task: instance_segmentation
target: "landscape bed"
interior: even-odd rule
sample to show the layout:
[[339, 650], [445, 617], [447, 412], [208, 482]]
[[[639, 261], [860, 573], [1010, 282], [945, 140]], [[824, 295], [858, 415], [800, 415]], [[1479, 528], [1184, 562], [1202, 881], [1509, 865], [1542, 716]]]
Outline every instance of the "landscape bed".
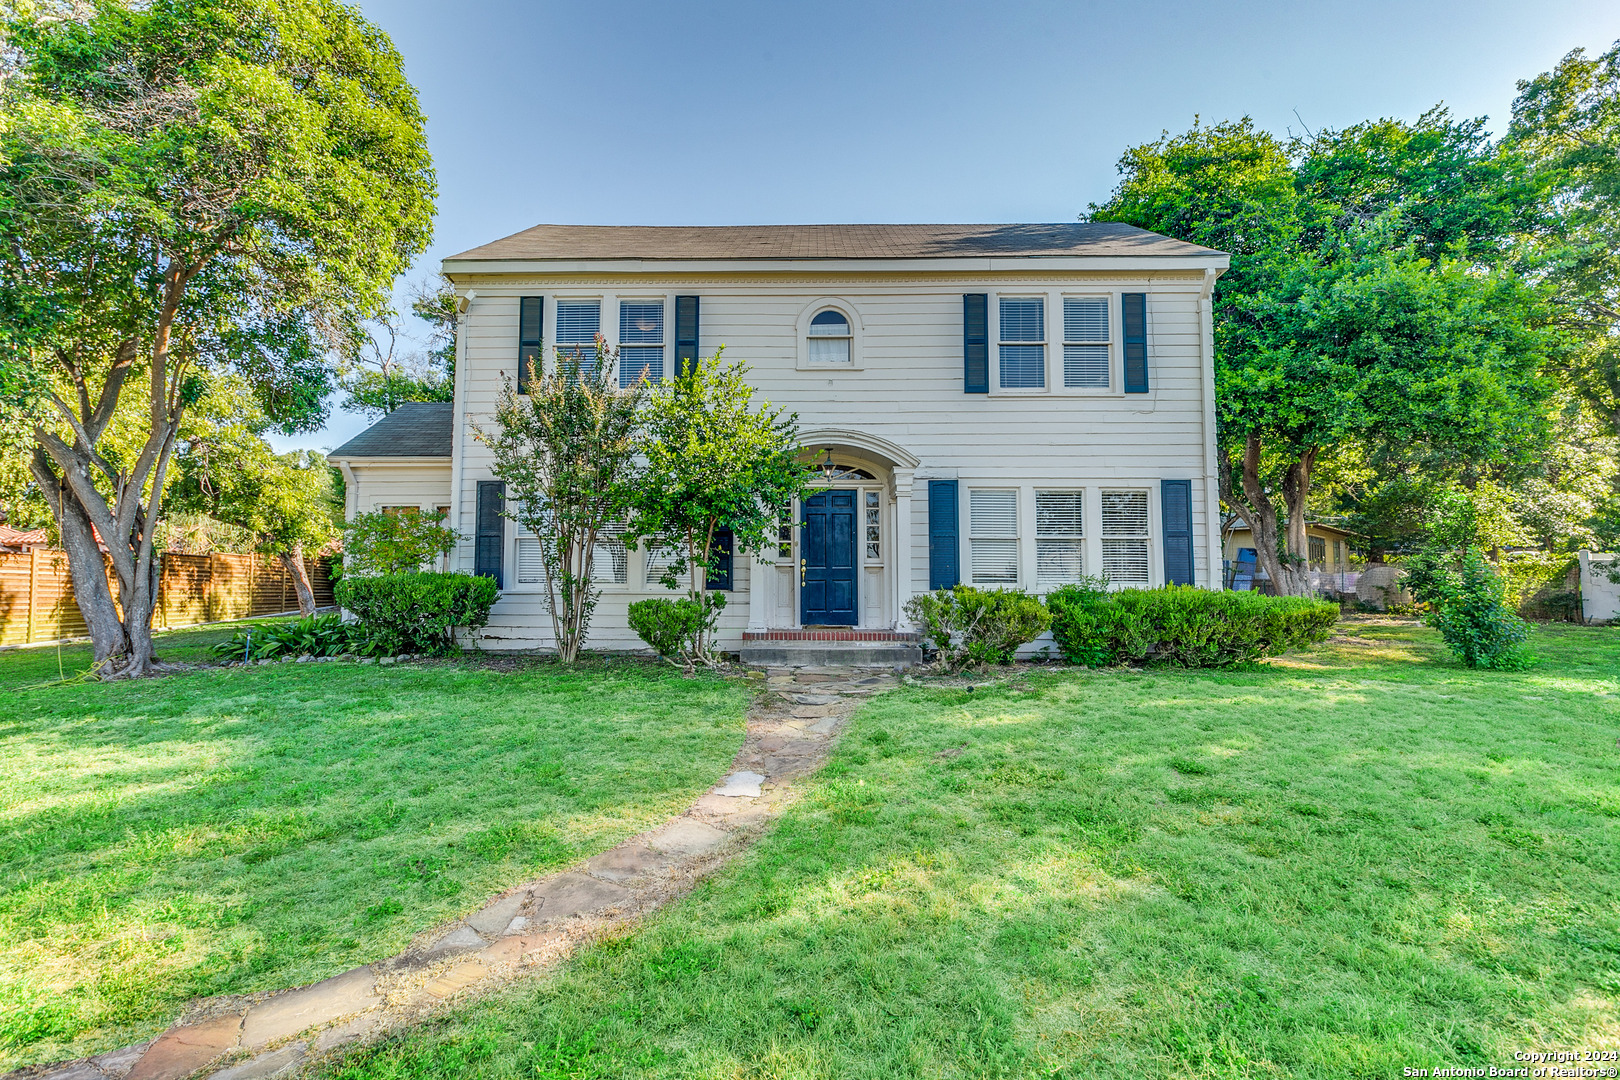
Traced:
[[[0, 729], [0, 976], [0, 1069], [92, 1053], [152, 1036], [194, 996], [267, 990], [305, 984], [401, 950], [413, 935], [474, 908], [506, 886], [601, 850], [678, 812], [722, 775], [741, 742], [748, 691], [716, 677], [686, 678], [644, 662], [594, 661], [570, 672], [546, 662], [518, 659], [372, 666], [294, 663], [194, 671], [123, 683], [59, 682], [55, 648], [0, 653], [0, 687], [9, 701]], [[199, 663], [235, 626], [165, 635], [159, 651], [166, 660]], [[69, 676], [89, 665], [87, 647], [64, 649], [63, 669]]]
[[1433, 631], [1392, 619], [1347, 622], [1323, 648], [1234, 672], [1050, 670], [912, 686], [877, 699], [856, 715], [831, 763], [749, 854], [628, 936], [597, 945], [555, 971], [324, 1065], [326, 1078], [487, 1077], [1394, 1077], [1405, 1067], [1510, 1065], [1515, 1049], [1615, 1047], [1620, 1035], [1620, 628], [1546, 627], [1532, 642], [1543, 662], [1528, 672], [1469, 672], [1451, 658]]

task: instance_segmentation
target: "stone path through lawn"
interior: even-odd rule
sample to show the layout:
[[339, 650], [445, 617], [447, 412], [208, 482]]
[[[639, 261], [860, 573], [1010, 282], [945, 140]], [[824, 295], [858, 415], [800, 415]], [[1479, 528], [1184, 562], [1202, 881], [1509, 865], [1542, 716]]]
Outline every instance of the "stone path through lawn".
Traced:
[[314, 985], [281, 992], [202, 999], [190, 1005], [179, 1022], [149, 1042], [71, 1062], [27, 1067], [7, 1075], [7, 1080], [177, 1080], [197, 1074], [215, 1080], [259, 1080], [292, 1070], [318, 1055], [423, 1019], [453, 999], [484, 991], [563, 960], [581, 944], [630, 923], [684, 893], [755, 839], [767, 818], [795, 793], [790, 783], [822, 766], [843, 724], [863, 697], [897, 685], [893, 673], [843, 668], [771, 669], [766, 693], [749, 713], [745, 740], [729, 775], [679, 817], [564, 871], [512, 888], [456, 924], [423, 934], [401, 955], [345, 972]]

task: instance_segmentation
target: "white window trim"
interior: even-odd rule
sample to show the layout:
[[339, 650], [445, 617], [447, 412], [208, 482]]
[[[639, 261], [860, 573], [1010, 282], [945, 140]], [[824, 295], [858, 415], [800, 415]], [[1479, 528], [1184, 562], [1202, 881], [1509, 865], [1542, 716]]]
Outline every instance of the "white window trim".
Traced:
[[[1032, 505], [1033, 495], [1031, 486], [1017, 483], [986, 481], [963, 488], [961, 502], [961, 523], [966, 544], [960, 555], [965, 556], [964, 573], [960, 574], [960, 581], [975, 588], [1025, 588], [1027, 583], [1026, 565], [1033, 548], [1026, 525], [1028, 508], [1026, 502]], [[972, 526], [972, 494], [978, 491], [1013, 491], [1016, 519], [1014, 536], [976, 536]], [[974, 578], [973, 543], [977, 539], [996, 540], [1012, 539], [1015, 544], [1015, 580], [1011, 582], [979, 582]]]
[[[1055, 351], [1055, 358], [1049, 362], [1048, 383], [1054, 394], [1062, 396], [1124, 398], [1123, 385], [1121, 331], [1122, 289], [1108, 290], [1069, 290], [1054, 294], [1053, 304], [1061, 316], [1065, 299], [1104, 299], [1108, 305], [1109, 338], [1107, 342], [1109, 383], [1107, 388], [1071, 387], [1063, 385], [1063, 347], [1070, 343], [1066, 341], [1066, 325], [1060, 327], [1060, 339]], [[1100, 344], [1096, 342], [1077, 343], [1072, 344]], [[1055, 372], [1056, 380], [1051, 377]]]
[[[603, 331], [607, 347], [614, 357], [612, 377], [614, 387], [619, 385], [619, 354], [622, 348], [620, 337], [621, 306], [625, 303], [662, 303], [664, 312], [663, 348], [663, 376], [666, 380], [671, 377], [674, 351], [673, 336], [674, 294], [644, 293], [628, 293], [603, 297], [604, 325]], [[610, 302], [612, 309], [612, 316], [610, 321], [606, 313]]]
[[546, 371], [554, 373], [557, 369], [557, 350], [561, 347], [575, 347], [578, 343], [560, 343], [556, 336], [559, 322], [558, 305], [564, 303], [598, 302], [599, 306], [599, 331], [604, 337], [609, 350], [616, 347], [618, 312], [616, 298], [610, 294], [595, 293], [591, 294], [557, 293], [546, 296], [547, 308], [543, 330], [542, 358]]
[[[1052, 294], [1033, 290], [1010, 290], [991, 294], [988, 301], [987, 319], [993, 332], [987, 340], [990, 347], [991, 389], [992, 394], [1012, 396], [1039, 396], [1051, 393], [1052, 344], [1051, 331]], [[1000, 379], [1001, 370], [1000, 351], [1002, 344], [1040, 344], [1044, 350], [1044, 385], [1040, 387], [1002, 387]], [[1000, 313], [1000, 301], [1008, 299], [1039, 299], [1043, 301], [1043, 328], [1046, 334], [1041, 342], [1004, 342], [1001, 336]]]
[[[864, 321], [858, 308], [846, 298], [829, 296], [819, 298], [802, 308], [795, 322], [797, 370], [827, 372], [859, 371], [864, 369]], [[828, 309], [837, 310], [845, 316], [850, 326], [850, 359], [848, 363], [813, 363], [809, 357], [809, 331], [811, 320], [822, 311]]]
[[[1164, 583], [1161, 507], [1157, 477], [1111, 477], [1046, 475], [1013, 480], [960, 478], [958, 520], [960, 581], [966, 585], [983, 588], [1017, 588], [1042, 596], [1056, 588], [1038, 583], [1035, 492], [1053, 490], [1082, 491], [1082, 546], [1085, 574], [1095, 577], [1103, 573], [1102, 490], [1139, 490], [1148, 493], [1148, 578], [1146, 584], [1111, 583], [1110, 589], [1161, 587]], [[1017, 584], [975, 584], [972, 575], [971, 491], [977, 489], [1016, 490], [1019, 519]], [[1199, 551], [1195, 532], [1195, 559]]]

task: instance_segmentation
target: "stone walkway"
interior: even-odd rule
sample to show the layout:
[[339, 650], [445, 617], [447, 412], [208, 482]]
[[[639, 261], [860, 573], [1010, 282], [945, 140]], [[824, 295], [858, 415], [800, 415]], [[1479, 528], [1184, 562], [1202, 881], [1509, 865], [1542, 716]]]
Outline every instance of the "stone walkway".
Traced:
[[340, 974], [314, 985], [276, 993], [214, 998], [193, 1002], [179, 1022], [149, 1042], [72, 1062], [21, 1069], [3, 1080], [180, 1080], [197, 1074], [215, 1080], [257, 1080], [290, 1071], [326, 1052], [423, 1019], [451, 1002], [558, 963], [582, 943], [623, 927], [684, 893], [759, 836], [764, 821], [795, 793], [791, 783], [822, 766], [844, 722], [863, 697], [897, 685], [893, 673], [831, 668], [769, 670], [768, 692], [748, 715], [746, 740], [726, 778], [679, 817], [567, 870], [511, 889], [454, 925], [423, 934], [401, 955]]

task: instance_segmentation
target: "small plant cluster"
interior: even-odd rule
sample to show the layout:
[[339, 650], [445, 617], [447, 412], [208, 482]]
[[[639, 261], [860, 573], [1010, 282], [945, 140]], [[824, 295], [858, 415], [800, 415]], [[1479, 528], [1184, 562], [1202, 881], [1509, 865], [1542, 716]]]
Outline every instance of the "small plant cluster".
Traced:
[[953, 668], [1010, 663], [1019, 647], [1044, 633], [1051, 624], [1051, 616], [1040, 600], [1019, 590], [983, 590], [961, 585], [915, 596], [906, 603], [906, 613], [920, 629], [924, 640], [937, 650], [941, 660]]
[[1085, 579], [1058, 589], [1042, 600], [1018, 590], [981, 590], [966, 586], [919, 595], [908, 602], [905, 610], [944, 664], [956, 668], [1011, 662], [1018, 649], [1050, 628], [1065, 661], [1095, 667], [1127, 664], [1202, 668], [1231, 666], [1319, 643], [1329, 636], [1340, 614], [1336, 604], [1302, 597], [1272, 597], [1249, 592], [1214, 592], [1186, 586], [1110, 591], [1103, 579]]
[[450, 655], [458, 651], [455, 631], [476, 631], [485, 626], [499, 591], [493, 579], [457, 573], [417, 572], [346, 578], [336, 586], [338, 604], [354, 614], [373, 649], [385, 655], [409, 654]]
[[1520, 671], [1534, 662], [1526, 646], [1531, 628], [1515, 612], [1507, 597], [1507, 581], [1493, 570], [1478, 547], [1470, 544], [1455, 552], [1433, 545], [1426, 547], [1408, 563], [1406, 582], [1415, 599], [1429, 607], [1427, 621], [1439, 631], [1447, 646], [1467, 667]]
[[1052, 633], [1065, 660], [1086, 666], [1145, 665], [1205, 668], [1233, 666], [1326, 641], [1339, 617], [1338, 604], [1304, 597], [1274, 597], [1252, 592], [1212, 591], [1172, 584], [1158, 589], [1132, 589], [1110, 592], [1101, 581], [1089, 580], [1059, 588], [1045, 599], [1052, 616]]
[[304, 617], [285, 623], [254, 626], [237, 631], [232, 637], [211, 647], [213, 654], [222, 660], [247, 662], [268, 659], [294, 658], [304, 656], [323, 658], [347, 655], [364, 656], [376, 655], [381, 651], [358, 623], [346, 623], [335, 612]]

